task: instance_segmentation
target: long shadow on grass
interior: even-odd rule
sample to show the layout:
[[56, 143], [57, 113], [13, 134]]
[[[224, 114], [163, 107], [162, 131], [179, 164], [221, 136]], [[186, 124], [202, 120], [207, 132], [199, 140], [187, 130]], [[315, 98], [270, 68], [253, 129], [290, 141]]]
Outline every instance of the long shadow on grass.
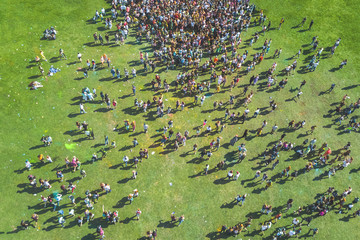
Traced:
[[34, 146], [30, 148], [28, 149], [30, 150], [38, 149], [44, 147], [46, 146], [43, 144], [41, 144], [39, 145]]
[[351, 169], [349, 173], [349, 174], [356, 173], [360, 171], [360, 167], [356, 169]]
[[207, 238], [212, 239], [225, 239], [233, 236], [233, 235], [227, 232], [223, 232], [215, 231], [216, 232], [211, 232], [206, 235]]
[[112, 207], [115, 208], [122, 208], [126, 205], [130, 205], [131, 204], [126, 202], [128, 201], [127, 197], [123, 197], [122, 199], [117, 202], [115, 206]]
[[28, 79], [35, 79], [41, 77], [41, 75], [35, 75], [28, 77]]
[[61, 225], [55, 224], [56, 225], [52, 225], [45, 228], [42, 228], [42, 230], [47, 231], [52, 231], [52, 230], [57, 228], [61, 228]]
[[23, 193], [25, 192], [31, 194], [37, 194], [43, 191], [43, 189], [31, 187], [30, 184], [26, 183], [21, 183], [17, 185], [18, 188], [22, 188], [22, 191], [18, 190], [17, 193]]
[[18, 170], [14, 170], [14, 173], [20, 174], [24, 173], [27, 169], [26, 167]]
[[99, 108], [93, 111], [96, 112], [101, 112], [105, 113], [110, 111], [113, 109], [109, 108]]
[[83, 132], [78, 130], [69, 130], [65, 132], [64, 131], [63, 135], [67, 135], [74, 136], [83, 134]]
[[130, 107], [120, 110], [122, 111], [126, 114], [131, 115], [136, 115], [141, 112], [137, 109], [132, 107]]
[[94, 240], [98, 239], [98, 236], [95, 234], [90, 233], [81, 238], [81, 240]]
[[[13, 231], [5, 233], [8, 234], [12, 234], [17, 233], [23, 230], [24, 230], [26, 229], [20, 226], [18, 226], [14, 229], [13, 230]], [[1, 232], [0, 234], [4, 234], [4, 232]], [[29, 227], [31, 226], [33, 225], [29, 225]]]
[[237, 205], [237, 204], [236, 200], [232, 200], [234, 201], [228, 203], [224, 203], [219, 207], [222, 208], [230, 208], [228, 209], [235, 208], [233, 207]]
[[213, 183], [218, 185], [219, 184], [226, 184], [235, 180], [229, 179], [228, 177], [224, 177], [219, 179], [214, 180], [214, 181]]
[[177, 222], [168, 221], [164, 222], [163, 220], [160, 220], [158, 225], [157, 226], [157, 227], [168, 228], [172, 228], [176, 226], [177, 226], [176, 223]]
[[87, 137], [80, 138], [72, 141], [75, 142], [81, 142], [87, 140], [93, 140], [95, 139], [90, 139], [92, 138], [85, 136]]
[[68, 118], [74, 118], [82, 114], [80, 113], [70, 113], [68, 116]]
[[100, 143], [96, 144], [90, 147], [92, 148], [96, 148], [102, 146], [104, 146], [104, 143]]
[[130, 218], [128, 217], [127, 216], [124, 220], [120, 221], [120, 223], [127, 224], [131, 222], [129, 221], [136, 220], [136, 216], [134, 216]]
[[206, 160], [205, 158], [197, 157], [196, 157], [191, 160], [186, 163], [199, 164]]
[[360, 85], [360, 84], [355, 84], [353, 85], [352, 85], [342, 88], [342, 90], [349, 90], [353, 88], [359, 87]]
[[124, 184], [131, 180], [131, 178], [125, 178], [117, 182], [119, 184]]
[[339, 68], [341, 67], [335, 67], [331, 69], [330, 68], [329, 72], [335, 72], [341, 69]]

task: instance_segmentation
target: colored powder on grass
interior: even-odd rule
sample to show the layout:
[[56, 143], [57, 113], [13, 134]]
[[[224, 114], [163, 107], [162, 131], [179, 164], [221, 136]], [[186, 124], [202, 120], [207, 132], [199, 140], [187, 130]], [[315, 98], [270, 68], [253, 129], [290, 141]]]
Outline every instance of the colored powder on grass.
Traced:
[[75, 149], [77, 145], [75, 143], [69, 144], [65, 143], [65, 148], [69, 150], [71, 150]]

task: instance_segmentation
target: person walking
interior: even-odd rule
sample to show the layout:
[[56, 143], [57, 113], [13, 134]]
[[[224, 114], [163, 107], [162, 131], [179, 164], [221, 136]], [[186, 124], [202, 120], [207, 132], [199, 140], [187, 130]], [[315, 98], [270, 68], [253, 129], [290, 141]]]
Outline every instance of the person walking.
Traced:
[[86, 113], [84, 106], [84, 104], [82, 103], [80, 103], [80, 114], [82, 114]]
[[142, 213], [139, 207], [136, 212], [136, 217], [138, 221], [140, 218], [141, 213]]

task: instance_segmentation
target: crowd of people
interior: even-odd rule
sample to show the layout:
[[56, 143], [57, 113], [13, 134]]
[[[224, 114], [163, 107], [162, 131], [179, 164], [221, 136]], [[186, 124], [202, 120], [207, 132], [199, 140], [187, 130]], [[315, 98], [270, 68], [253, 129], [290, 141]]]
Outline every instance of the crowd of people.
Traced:
[[[154, 1], [144, 0], [128, 1], [112, 0], [110, 12], [102, 8], [100, 12], [96, 10], [92, 22], [104, 24], [106, 29], [111, 29], [115, 24], [114, 43], [121, 45], [128, 40], [129, 31], [135, 31], [136, 41], [140, 44], [144, 41], [150, 43], [153, 49], [153, 56], [149, 56], [148, 52], [139, 52], [139, 62], [146, 73], [150, 70], [154, 73], [158, 66], [164, 66], [167, 71], [179, 70], [176, 79], [167, 79], [158, 73], [150, 83], [152, 91], [159, 93], [148, 99], [136, 92], [136, 85], [132, 85], [136, 114], [148, 113], [156, 119], [168, 115], [170, 119], [160, 132], [159, 146], [175, 152], [181, 147], [187, 148], [186, 143], [190, 138], [206, 137], [211, 143], [198, 151], [198, 143], [191, 146], [193, 154], [198, 154], [201, 160], [208, 159], [226, 142], [231, 146], [235, 146], [241, 139], [236, 156], [238, 162], [242, 162], [251, 151], [245, 144], [250, 138], [259, 137], [267, 134], [276, 135], [281, 127], [293, 132], [306, 128], [307, 119], [291, 120], [287, 126], [279, 126], [274, 122], [269, 129], [267, 119], [256, 129], [244, 129], [243, 135], [223, 140], [222, 135], [228, 125], [236, 125], [255, 120], [260, 114], [264, 116], [278, 109], [277, 100], [270, 98], [268, 107], [260, 108], [251, 104], [254, 97], [259, 98], [260, 92], [254, 89], [262, 82], [266, 82], [267, 89], [272, 88], [278, 91], [284, 89], [291, 74], [295, 74], [303, 50], [299, 49], [292, 58], [292, 64], [281, 70], [277, 69], [277, 62], [283, 52], [281, 48], [275, 50], [271, 57], [270, 52], [272, 39], [266, 38], [260, 51], [251, 56], [247, 50], [240, 51], [242, 45], [249, 47], [267, 35], [271, 29], [271, 22], [262, 10], [257, 10], [255, 5], [246, 0], [190, 1]], [[257, 170], [247, 187], [261, 185], [257, 190], [262, 191], [270, 188], [279, 181], [287, 181], [309, 172], [314, 168], [327, 167], [329, 178], [350, 165], [354, 159], [351, 155], [350, 142], [342, 148], [336, 150], [336, 157], [326, 142], [317, 147], [317, 138], [308, 139], [301, 143], [290, 142], [284, 132], [277, 141], [269, 145], [260, 156], [259, 167], [272, 166], [263, 171]], [[60, 204], [66, 195], [72, 206], [69, 210], [69, 216], [74, 218], [79, 226], [94, 219], [94, 209], [102, 195], [111, 194], [112, 190], [109, 183], [100, 183], [100, 189], [87, 190], [82, 197], [84, 208], [78, 217], [73, 208], [80, 202], [73, 196], [77, 186], [71, 181], [66, 187], [62, 182], [67, 171], [79, 172], [82, 179], [87, 176], [78, 158], [74, 156], [71, 161], [66, 156], [64, 166], [56, 171], [54, 178], [58, 179], [62, 193], [40, 196], [45, 208], [52, 207], [57, 212], [59, 226], [65, 227], [66, 219]], [[292, 213], [296, 216], [288, 227], [281, 227], [271, 234], [276, 239], [300, 235], [305, 227], [304, 220], [307, 228], [313, 218], [324, 215], [339, 205], [339, 214], [343, 211], [349, 212], [358, 201], [357, 196], [349, 205], [344, 202], [352, 191], [350, 187], [341, 194], [331, 188], [312, 204], [300, 207]], [[224, 111], [224, 117], [217, 119], [214, 124], [209, 119], [205, 119], [191, 132], [189, 128], [175, 134], [173, 126], [177, 124], [176, 113], [186, 108], [202, 107], [207, 98], [205, 94], [220, 94], [224, 92], [230, 92], [229, 100], [214, 101], [210, 111]], [[360, 100], [350, 103], [349, 96], [345, 95], [334, 113], [334, 123], [342, 124], [343, 119], [349, 119], [345, 132], [358, 131], [360, 124], [353, 113], [360, 107]], [[81, 91], [80, 114], [87, 114], [85, 105], [98, 101], [105, 103], [108, 110], [117, 110], [117, 101], [102, 90], [99, 97], [95, 88], [84, 87]], [[85, 78], [89, 77], [87, 72], [109, 67], [112, 78], [119, 80], [122, 76], [121, 68], [113, 66], [111, 60], [106, 54], [102, 54], [99, 61], [87, 59], [86, 64], [82, 69]], [[259, 234], [264, 235], [293, 206], [293, 200], [289, 199], [285, 210], [281, 208], [273, 213], [272, 205], [264, 204], [261, 210], [262, 214], [273, 215], [259, 227]], [[309, 160], [302, 169], [293, 169], [290, 165], [279, 171], [275, 168], [280, 164], [280, 151], [294, 151], [295, 157]], [[326, 54], [324, 47], [319, 48], [319, 36], [314, 36], [311, 43], [313, 56], [307, 65], [301, 68], [305, 71], [315, 71], [319, 64], [322, 55]], [[132, 160], [126, 154], [122, 159], [124, 169], [130, 164], [135, 168], [129, 178], [135, 180], [138, 174], [137, 165], [145, 159], [149, 159], [149, 150], [143, 147]], [[232, 227], [222, 226], [216, 233], [236, 235], [249, 230], [253, 220], [250, 216], [245, 222], [241, 222]], [[52, 188], [53, 180], [38, 178], [31, 174], [27, 176], [31, 187], [38, 192]], [[105, 210], [103, 205], [102, 210], [103, 224], [115, 224], [121, 221], [117, 210]], [[93, 152], [91, 163], [106, 158], [106, 150], [117, 147], [115, 140], [110, 141], [106, 133], [100, 158]], [[85, 134], [89, 139], [95, 139], [94, 131], [86, 121], [82, 122], [76, 121], [77, 133]], [[113, 131], [137, 132], [135, 120], [124, 119], [124, 127], [114, 126]], [[256, 67], [263, 63], [266, 55], [274, 62], [265, 74], [252, 74]], [[113, 41], [107, 33], [103, 34], [94, 32], [94, 44], [107, 45]], [[222, 160], [215, 166], [206, 165], [200, 175], [222, 170], [229, 164]], [[240, 170], [230, 169], [221, 181], [237, 181], [241, 175]], [[177, 93], [178, 98], [174, 106], [167, 104], [164, 95], [171, 91]], [[234, 203], [243, 207], [248, 194], [243, 193], [235, 196]], [[245, 75], [249, 80], [249, 84], [243, 85], [243, 89], [237, 95], [234, 90]], [[170, 222], [179, 226], [186, 220], [183, 214], [178, 219], [173, 211]], [[41, 58], [36, 57], [41, 75], [45, 74], [41, 63], [47, 61], [44, 52], [40, 51]], [[124, 67], [124, 79], [128, 81], [130, 74], [135, 79], [138, 73], [134, 66], [130, 72]], [[243, 36], [251, 27], [262, 28], [246, 41]], [[39, 154], [38, 159], [42, 164], [54, 162], [49, 155]], [[303, 80], [293, 101], [299, 101], [307, 80]], [[136, 189], [126, 197], [130, 205], [140, 194]], [[45, 147], [50, 147], [52, 143], [51, 136], [42, 136], [41, 141]], [[327, 54], [333, 56], [342, 38], [338, 38]], [[148, 239], [155, 239], [159, 233], [156, 229], [145, 232]], [[100, 239], [105, 239], [105, 233], [100, 224], [96, 231]], [[32, 90], [43, 86], [38, 81], [34, 81], [29, 84]], [[56, 32], [53, 28], [51, 32], [47, 31], [45, 37], [55, 39]], [[139, 145], [138, 138], [132, 138], [131, 151]], [[313, 125], [306, 132], [306, 136], [315, 133], [317, 126]], [[139, 207], [135, 212], [134, 219], [139, 220], [142, 212]], [[48, 77], [61, 70], [51, 66]], [[313, 236], [319, 232], [318, 228], [312, 226], [309, 230]], [[59, 49], [59, 58], [67, 60], [64, 50]], [[40, 216], [34, 212], [32, 219], [36, 226]], [[205, 81], [198, 81], [199, 76], [206, 74], [210, 77]], [[346, 59], [341, 61], [339, 69], [343, 69], [348, 64]], [[149, 126], [145, 121], [143, 126], [144, 134], [148, 134]], [[22, 219], [21, 226], [27, 229], [30, 223]], [[32, 164], [27, 159], [25, 165], [27, 170], [31, 170]], [[302, 27], [309, 20], [305, 17], [298, 26]], [[278, 27], [279, 32], [286, 19], [282, 18]], [[77, 53], [78, 62], [82, 63], [82, 53]], [[327, 93], [331, 93], [337, 84], [333, 83]], [[194, 102], [186, 102], [185, 97], [192, 97]], [[355, 217], [360, 215], [358, 210], [350, 215]], [[308, 30], [312, 28], [314, 21], [310, 20]], [[286, 76], [277, 83], [277, 76]]]

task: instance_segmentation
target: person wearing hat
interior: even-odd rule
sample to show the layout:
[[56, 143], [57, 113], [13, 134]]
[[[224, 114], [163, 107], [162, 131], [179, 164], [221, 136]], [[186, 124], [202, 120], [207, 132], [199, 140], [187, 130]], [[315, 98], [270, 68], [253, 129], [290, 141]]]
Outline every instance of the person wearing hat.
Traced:
[[240, 175], [239, 171], [237, 171], [235, 176], [233, 178], [234, 180], [238, 180], [238, 179]]

